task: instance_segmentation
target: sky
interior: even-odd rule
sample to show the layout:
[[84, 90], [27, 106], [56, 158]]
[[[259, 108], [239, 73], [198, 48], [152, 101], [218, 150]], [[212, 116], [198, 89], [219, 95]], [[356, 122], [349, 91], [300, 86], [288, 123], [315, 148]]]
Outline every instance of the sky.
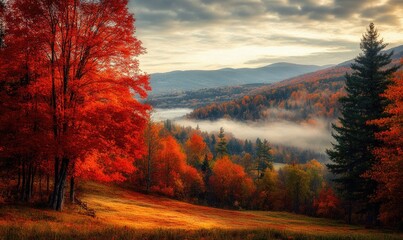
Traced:
[[129, 10], [134, 13], [136, 20], [137, 37], [142, 41], [147, 53], [139, 57], [141, 70], [148, 73], [166, 72], [178, 70], [208, 70], [224, 68], [251, 68], [263, 66], [278, 62], [321, 65], [336, 64], [353, 58], [360, 52], [359, 45], [362, 34], [370, 22], [374, 22], [381, 36], [389, 44], [388, 48], [403, 44], [403, 0], [129, 0]]

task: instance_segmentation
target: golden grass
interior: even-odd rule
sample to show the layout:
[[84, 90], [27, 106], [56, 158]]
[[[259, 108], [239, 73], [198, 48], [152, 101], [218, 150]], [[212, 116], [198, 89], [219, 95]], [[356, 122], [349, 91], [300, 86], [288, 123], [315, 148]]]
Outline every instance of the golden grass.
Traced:
[[275, 231], [286, 232], [311, 236], [356, 236], [363, 239], [369, 238], [378, 239], [403, 239], [403, 235], [383, 232], [375, 230], [368, 230], [361, 227], [348, 225], [332, 220], [310, 217], [282, 212], [252, 211], [236, 211], [219, 209], [191, 204], [157, 196], [147, 195], [129, 191], [118, 187], [89, 182], [82, 185], [83, 190], [80, 198], [96, 211], [96, 218], [87, 217], [76, 205], [67, 205], [67, 209], [62, 213], [42, 209], [19, 206], [0, 206], [0, 233], [6, 231], [12, 227], [18, 226], [24, 229], [33, 229], [37, 232], [53, 232], [67, 235], [72, 231], [89, 233], [113, 228], [124, 229], [131, 229], [151, 232], [157, 230], [193, 231], [222, 229], [226, 231], [252, 231], [257, 229], [264, 230], [270, 229]]

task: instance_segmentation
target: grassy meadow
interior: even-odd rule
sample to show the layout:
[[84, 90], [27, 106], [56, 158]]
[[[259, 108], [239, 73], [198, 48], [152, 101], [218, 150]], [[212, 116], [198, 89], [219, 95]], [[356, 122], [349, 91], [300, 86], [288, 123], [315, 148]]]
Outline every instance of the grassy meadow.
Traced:
[[61, 213], [35, 206], [29, 207], [17, 205], [0, 205], [0, 239], [403, 239], [403, 235], [379, 230], [369, 230], [359, 226], [347, 225], [337, 221], [281, 212], [251, 211], [239, 211], [227, 210], [195, 205], [166, 198], [133, 192], [118, 187], [99, 184], [90, 182], [80, 186], [84, 190], [78, 197], [96, 211], [96, 218], [85, 215], [85, 211], [76, 205], [66, 204], [65, 210]]

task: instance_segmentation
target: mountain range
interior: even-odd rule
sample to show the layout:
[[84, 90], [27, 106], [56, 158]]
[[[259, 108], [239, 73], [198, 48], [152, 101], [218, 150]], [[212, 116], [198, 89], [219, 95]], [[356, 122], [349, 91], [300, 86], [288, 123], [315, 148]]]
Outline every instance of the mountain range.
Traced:
[[152, 90], [149, 95], [154, 95], [174, 93], [179, 93], [184, 91], [195, 90], [206, 88], [212, 88], [259, 83], [272, 83], [297, 76], [303, 74], [323, 69], [329, 67], [329, 65], [324, 66], [293, 64], [293, 63], [280, 62], [257, 68], [241, 68], [237, 69], [231, 68], [227, 68], [216, 70], [198, 70], [176, 71], [164, 73], [159, 73], [151, 74], [151, 84]]

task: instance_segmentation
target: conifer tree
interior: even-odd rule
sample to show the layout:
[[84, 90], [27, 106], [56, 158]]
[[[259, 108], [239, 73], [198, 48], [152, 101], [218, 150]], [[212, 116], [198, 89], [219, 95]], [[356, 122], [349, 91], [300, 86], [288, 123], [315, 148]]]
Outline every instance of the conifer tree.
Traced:
[[333, 136], [336, 141], [332, 149], [326, 150], [332, 162], [333, 163], [327, 165], [331, 172], [336, 175], [335, 180], [338, 186], [343, 199], [347, 204], [348, 221], [351, 222], [351, 215], [354, 210], [365, 215], [367, 223], [372, 225], [375, 221], [378, 207], [376, 203], [370, 202], [370, 198], [376, 188], [376, 182], [363, 176], [377, 162], [376, 158], [373, 154], [372, 150], [379, 146], [380, 142], [375, 138], [375, 134], [381, 130], [380, 127], [369, 124], [369, 121], [383, 117], [384, 112], [387, 102], [381, 95], [385, 90], [389, 84], [391, 75], [399, 68], [396, 66], [390, 67], [392, 52], [389, 53], [381, 52], [388, 44], [383, 43], [383, 39], [379, 39], [379, 35], [373, 23], [372, 22], [362, 38], [360, 46], [362, 53], [357, 57], [351, 67], [353, 71], [351, 74], [346, 74], [346, 88], [347, 95], [339, 100], [341, 107], [341, 117], [339, 118], [340, 124], [333, 124]]
[[265, 138], [263, 142], [258, 138], [256, 142], [257, 143], [256, 150], [256, 160], [257, 160], [256, 164], [256, 168], [258, 172], [258, 179], [262, 178], [264, 174], [264, 171], [268, 168], [272, 169], [272, 156], [270, 152], [271, 148], [269, 145], [267, 140]]
[[218, 158], [223, 157], [223, 156], [228, 154], [227, 148], [227, 144], [224, 133], [224, 129], [222, 126], [220, 129], [220, 132], [218, 136], [219, 140], [217, 144], [216, 150], [217, 156]]

